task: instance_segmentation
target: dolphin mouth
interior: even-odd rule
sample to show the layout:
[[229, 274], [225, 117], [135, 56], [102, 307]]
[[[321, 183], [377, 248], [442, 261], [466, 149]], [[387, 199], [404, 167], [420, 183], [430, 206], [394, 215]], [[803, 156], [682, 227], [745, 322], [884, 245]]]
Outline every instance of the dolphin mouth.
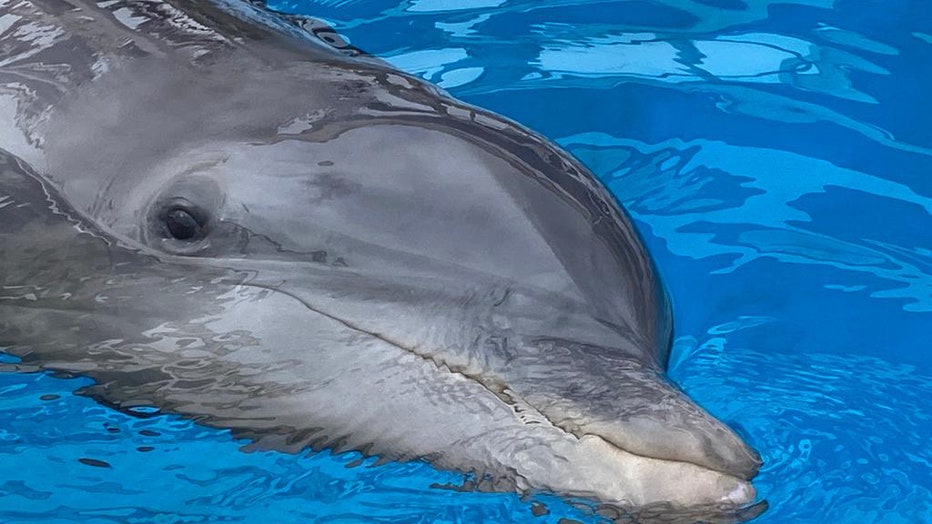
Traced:
[[[679, 468], [701, 472], [706, 480], [715, 487], [712, 491], [718, 493], [717, 498], [707, 500], [698, 506], [716, 507], [726, 512], [735, 508], [744, 508], [754, 503], [757, 497], [757, 492], [752, 483], [748, 480], [688, 462], [635, 454], [628, 450], [616, 445], [599, 435], [589, 435], [580, 436], [580, 441], [592, 440], [622, 456], [630, 456], [646, 462], [659, 471], [672, 470]], [[671, 483], [681, 479], [671, 478]]]
[[750, 473], [744, 468], [730, 471], [726, 471], [680, 458], [672, 458], [660, 453], [646, 453], [637, 448], [633, 449], [604, 434], [574, 430], [564, 422], [550, 418], [537, 407], [511, 390], [505, 389], [498, 393], [483, 382], [482, 378], [466, 375], [464, 376], [478, 383], [493, 393], [506, 404], [520, 411], [532, 410], [556, 429], [581, 442], [590, 441], [598, 442], [599, 446], [612, 453], [631, 459], [647, 462], [660, 469], [673, 469], [680, 467], [692, 472], [703, 471], [717, 484], [718, 491], [721, 495], [716, 499], [705, 504], [717, 505], [723, 509], [747, 507], [757, 499], [757, 492], [750, 480], [755, 477], [762, 462], [756, 452], [749, 448], [753, 469]]
[[[501, 382], [452, 368], [434, 357], [426, 356], [414, 353], [434, 363], [439, 371], [453, 372], [477, 383], [489, 391], [514, 410], [524, 412], [531, 410], [540, 418], [567, 435], [579, 440], [590, 438], [600, 439], [607, 446], [624, 454], [648, 460], [687, 464], [726, 476], [742, 482], [722, 502], [733, 499], [742, 504], [752, 501], [756, 493], [748, 481], [754, 478], [762, 465], [762, 460], [753, 448], [744, 445], [735, 434], [739, 444], [738, 448], [742, 455], [740, 463], [733, 467], [712, 467], [703, 461], [691, 460], [686, 457], [671, 456], [665, 452], [653, 453], [636, 443], [618, 438], [617, 425], [604, 432], [592, 431], [594, 425], [582, 426], [570, 417], [554, 416], [552, 405], [548, 410], [546, 404], [528, 398], [518, 393]], [[407, 351], [413, 352], [410, 348], [401, 348]]]
[[[597, 436], [626, 453], [648, 459], [687, 463], [739, 479], [749, 480], [756, 476], [762, 464], [761, 456], [729, 427], [715, 418], [693, 401], [654, 367], [617, 354], [613, 350], [577, 344], [564, 340], [532, 341], [539, 347], [533, 358], [513, 363], [537, 370], [537, 375], [513, 372], [505, 378], [509, 388], [556, 427], [579, 438], [589, 435]], [[546, 373], [538, 370], [543, 366], [550, 368]], [[482, 377], [470, 377], [481, 382]]]
[[[579, 402], [579, 397], [562, 395], [559, 381], [539, 381], [500, 371], [479, 372], [465, 361], [453, 360], [446, 354], [411, 345], [329, 311], [281, 285], [268, 285], [253, 281], [242, 284], [287, 296], [300, 303], [311, 312], [328, 318], [360, 334], [370, 336], [429, 363], [437, 372], [457, 375], [480, 386], [516, 413], [521, 413], [554, 428], [578, 443], [599, 441], [598, 451], [649, 465], [652, 469], [682, 471], [698, 475], [715, 485], [713, 491], [719, 494], [715, 500], [702, 499], [706, 502], [737, 508], [753, 503], [758, 493], [749, 481], [756, 475], [762, 463], [759, 455], [726, 426], [709, 415], [652, 369], [628, 369], [609, 379], [598, 373], [590, 377], [604, 384], [613, 383], [620, 387], [636, 372], [639, 381], [663, 395], [654, 399], [661, 408], [683, 414], [679, 419], [650, 418], [658, 409], [640, 410], [641, 416], [625, 416], [626, 407], [637, 413], [646, 399], [638, 399], [630, 406], [615, 404], [606, 401], [623, 397], [627, 390], [608, 388]], [[565, 372], [559, 359], [536, 361], [534, 365], [552, 366], [559, 372]], [[701, 426], [706, 433], [696, 434], [690, 431], [690, 424]], [[510, 363], [512, 368], [524, 365], [519, 359]], [[684, 453], [677, 445], [694, 448]], [[725, 442], [715, 449], [716, 438]], [[625, 438], [633, 432], [639, 438]], [[543, 357], [553, 356], [544, 350]]]
[[752, 474], [746, 474], [742, 472], [724, 471], [691, 461], [674, 458], [669, 458], [661, 454], [652, 454], [635, 451], [620, 445], [600, 434], [592, 433], [579, 434], [568, 431], [559, 425], [554, 426], [578, 438], [596, 437], [601, 439], [614, 448], [621, 452], [647, 460], [687, 464], [729, 477], [740, 483], [735, 489], [727, 494], [721, 502], [733, 501], [739, 504], [744, 504], [755, 498], [756, 492], [749, 481], [756, 477], [757, 471]]

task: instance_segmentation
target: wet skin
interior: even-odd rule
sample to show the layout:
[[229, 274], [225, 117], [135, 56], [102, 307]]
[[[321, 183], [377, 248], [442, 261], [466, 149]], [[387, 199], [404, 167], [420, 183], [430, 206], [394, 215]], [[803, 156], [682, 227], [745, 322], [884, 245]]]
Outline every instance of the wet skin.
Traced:
[[310, 448], [354, 449], [396, 460], [425, 459], [439, 467], [474, 473], [490, 489], [545, 490], [630, 507], [661, 503], [726, 511], [751, 503], [760, 459], [735, 433], [691, 401], [664, 377], [672, 326], [669, 303], [658, 275], [627, 215], [587, 169], [549, 141], [511, 121], [465, 104], [370, 57], [349, 57], [245, 3], [119, 1], [108, 5], [37, 1], [0, 5], [0, 14], [19, 17], [3, 36], [0, 72], [0, 346], [24, 359], [25, 367], [81, 373], [97, 380], [88, 393], [117, 408], [151, 404], [254, 439], [258, 445], [288, 451]]

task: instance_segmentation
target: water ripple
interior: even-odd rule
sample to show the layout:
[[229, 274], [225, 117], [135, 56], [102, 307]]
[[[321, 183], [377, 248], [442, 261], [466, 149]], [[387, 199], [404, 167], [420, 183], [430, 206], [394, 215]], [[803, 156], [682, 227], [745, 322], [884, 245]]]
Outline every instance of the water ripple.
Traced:
[[[408, 54], [431, 49], [441, 42], [458, 50], [455, 55], [437, 56], [430, 66], [407, 68], [466, 97], [513, 89], [532, 90], [566, 87], [607, 88], [622, 82], [634, 82], [692, 92], [698, 90], [718, 96], [720, 110], [777, 122], [826, 122], [849, 129], [886, 147], [927, 155], [932, 151], [923, 141], [907, 140], [899, 128], [902, 122], [884, 122], [883, 112], [873, 112], [879, 122], [871, 122], [865, 109], [840, 110], [836, 100], [871, 106], [893, 102], [891, 93], [878, 89], [878, 77], [908, 73], [890, 31], [871, 34], [842, 26], [859, 8], [826, 0], [723, 2], [708, 3], [696, 0], [668, 0], [651, 2], [562, 0], [533, 1], [475, 0], [463, 2], [440, 0], [384, 1], [338, 6], [323, 0], [281, 0], [268, 4], [274, 9], [323, 16], [358, 44], [406, 68]], [[900, 16], [904, 24], [916, 24], [921, 17], [909, 17], [909, 7], [898, 6], [889, 10], [888, 16]], [[927, 33], [913, 31], [916, 39]]]
[[[932, 133], [928, 124], [932, 50], [928, 5], [919, 1], [861, 3], [829, 0], [273, 0], [270, 8], [324, 17], [359, 46], [470, 101], [497, 110], [557, 139], [592, 168], [634, 215], [672, 291], [679, 330], [671, 362], [672, 376], [711, 411], [729, 422], [764, 454], [766, 465], [755, 484], [772, 506], [759, 522], [932, 522], [932, 416], [929, 412], [932, 384], [928, 339], [932, 297]], [[71, 394], [88, 381], [55, 379], [47, 375], [0, 373], [0, 464], [0, 513], [3, 521], [82, 522], [556, 522], [565, 517], [585, 521], [592, 515], [556, 498], [456, 492], [431, 486], [460, 483], [462, 478], [415, 463], [376, 464], [351, 453], [292, 456], [266, 452], [243, 453], [229, 434], [149, 412], [130, 417]], [[0, 370], [16, 369], [16, 361], [0, 353]]]
[[932, 522], [932, 478], [929, 467], [932, 451], [927, 445], [932, 429], [932, 416], [927, 412], [928, 399], [932, 397], [932, 377], [912, 367], [866, 356], [811, 353], [808, 347], [791, 353], [758, 350], [748, 344], [753, 326], [710, 345], [713, 335], [680, 339], [677, 350], [689, 352], [674, 373], [687, 392], [726, 420], [741, 420], [741, 426], [753, 445], [763, 450], [765, 465], [755, 485], [780, 513], [763, 515], [762, 522]]
[[[904, 184], [785, 151], [736, 146], [709, 140], [682, 141], [677, 139], [654, 145], [590, 132], [561, 139], [560, 143], [593, 168], [635, 217], [647, 224], [654, 236], [662, 237], [673, 254], [699, 259], [726, 255], [713, 271], [725, 274], [764, 256], [788, 263], [827, 265], [846, 272], [865, 273], [889, 282], [885, 288], [869, 290], [874, 297], [907, 298], [904, 310], [932, 312], [932, 258], [924, 245], [932, 245], [932, 198], [922, 196]], [[837, 188], [845, 188], [845, 206], [873, 208], [877, 199], [894, 200], [898, 206], [916, 206], [926, 214], [918, 213], [919, 223], [887, 224], [886, 229], [903, 228], [913, 234], [913, 246], [898, 246], [878, 238], [844, 238], [823, 233], [818, 229], [820, 214], [840, 212], [837, 205], [821, 208], [817, 200], [838, 201]]]
[[0, 462], [4, 474], [0, 486], [0, 518], [5, 522], [148, 522], [382, 522], [405, 523], [452, 522], [510, 522], [532, 518], [532, 505], [545, 505], [549, 513], [534, 520], [543, 524], [567, 517], [586, 522], [593, 518], [552, 496], [539, 496], [524, 500], [516, 495], [458, 492], [433, 486], [462, 484], [462, 476], [438, 471], [421, 462], [377, 464], [376, 459], [362, 459], [358, 453], [309, 453], [299, 456], [263, 451], [244, 453], [239, 448], [247, 443], [230, 438], [229, 432], [204, 428], [191, 422], [168, 416], [133, 417], [99, 405], [88, 398], [74, 396], [73, 390], [91, 384], [87, 379], [58, 380], [47, 374], [0, 374], [0, 412], [4, 415], [0, 434]]

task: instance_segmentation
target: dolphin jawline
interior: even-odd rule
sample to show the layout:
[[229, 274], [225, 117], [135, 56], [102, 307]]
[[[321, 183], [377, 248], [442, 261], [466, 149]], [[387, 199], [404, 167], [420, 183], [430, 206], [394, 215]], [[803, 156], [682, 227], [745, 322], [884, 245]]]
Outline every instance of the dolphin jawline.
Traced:
[[[9, 124], [0, 135], [0, 194], [17, 205], [0, 205], [0, 287], [0, 343], [31, 366], [87, 375], [97, 382], [86, 392], [116, 407], [146, 402], [285, 451], [306, 447], [352, 449], [396, 460], [425, 459], [438, 467], [502, 479], [521, 491], [543, 490], [627, 505], [742, 506], [755, 498], [749, 480], [760, 468], [760, 457], [732, 431], [691, 401], [664, 377], [672, 323], [669, 301], [653, 263], [625, 211], [587, 169], [547, 139], [508, 120], [470, 106], [373, 58], [307, 43], [309, 36], [281, 18], [237, 1], [60, 0], [3, 4], [0, 16], [11, 14], [11, 58], [0, 66], [0, 108]], [[51, 37], [30, 40], [38, 27]]]

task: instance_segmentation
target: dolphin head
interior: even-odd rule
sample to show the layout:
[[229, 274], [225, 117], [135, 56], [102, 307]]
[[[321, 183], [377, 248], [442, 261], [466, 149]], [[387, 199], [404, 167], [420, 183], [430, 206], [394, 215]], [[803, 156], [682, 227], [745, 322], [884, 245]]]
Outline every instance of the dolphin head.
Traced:
[[[665, 291], [628, 217], [587, 169], [547, 140], [510, 121], [458, 101], [421, 82], [384, 67], [268, 59], [217, 63], [198, 71], [163, 58], [144, 59], [77, 92], [50, 117], [46, 136], [47, 180], [79, 220], [93, 226], [95, 240], [82, 240], [82, 268], [97, 275], [82, 281], [93, 287], [72, 332], [92, 354], [43, 356], [38, 334], [17, 331], [21, 345], [51, 368], [85, 372], [99, 381], [94, 394], [118, 407], [148, 401], [284, 450], [318, 447], [357, 449], [395, 459], [419, 458], [523, 490], [545, 490], [636, 507], [666, 501], [682, 507], [746, 505], [756, 497], [750, 482], [761, 460], [734, 432], [696, 405], [664, 377], [672, 323]], [[74, 264], [74, 252], [46, 255], [35, 265]]]

